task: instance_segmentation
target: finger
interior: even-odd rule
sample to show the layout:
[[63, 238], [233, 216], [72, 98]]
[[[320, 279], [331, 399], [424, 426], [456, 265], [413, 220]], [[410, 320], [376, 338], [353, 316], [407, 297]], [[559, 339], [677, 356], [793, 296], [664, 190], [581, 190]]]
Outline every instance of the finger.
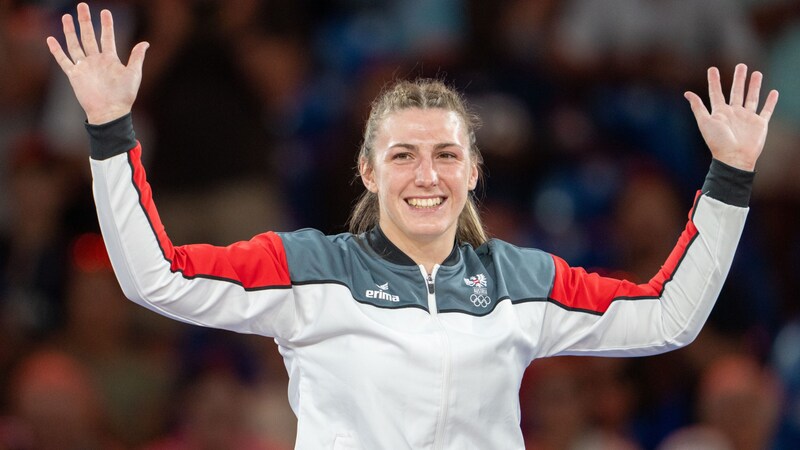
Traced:
[[773, 113], [777, 103], [779, 96], [778, 90], [772, 90], [768, 95], [763, 108], [760, 114], [760, 116], [768, 121], [771, 117]]
[[747, 66], [741, 63], [736, 65], [734, 73], [733, 81], [731, 86], [730, 103], [731, 106], [742, 106], [744, 99], [744, 89], [747, 76]]
[[750, 111], [756, 112], [758, 106], [761, 86], [762, 82], [763, 76], [760, 72], [756, 71], [751, 74], [750, 81], [745, 102], [745, 108]]
[[83, 50], [77, 37], [72, 15], [66, 14], [62, 18], [62, 24], [66, 42], [68, 52], [72, 61], [77, 62], [85, 57]]
[[146, 51], [149, 47], [149, 43], [143, 41], [139, 43], [132, 49], [130, 57], [128, 63], [127, 67], [135, 69], [139, 74], [141, 74]]
[[46, 41], [48, 46], [51, 53], [54, 57], [56, 61], [63, 71], [66, 72], [73, 67], [73, 63], [67, 56], [64, 52], [61, 46], [58, 42], [54, 37], [49, 36]]
[[79, 3], [77, 8], [78, 12], [78, 20], [80, 29], [81, 39], [84, 51], [87, 56], [94, 55], [99, 53], [98, 47], [91, 19], [90, 11], [88, 5], [85, 3]]
[[110, 11], [105, 9], [100, 12], [101, 22], [101, 50], [106, 53], [116, 55], [116, 49], [112, 15]]
[[725, 104], [725, 101], [720, 82], [720, 77], [719, 70], [715, 67], [710, 67], [707, 74], [709, 91], [709, 98], [712, 112], [721, 106]]
[[710, 114], [708, 110], [703, 103], [701, 98], [696, 94], [690, 91], [684, 92], [684, 97], [689, 101], [692, 111], [694, 114], [697, 121], [699, 121], [703, 118], [708, 117]]

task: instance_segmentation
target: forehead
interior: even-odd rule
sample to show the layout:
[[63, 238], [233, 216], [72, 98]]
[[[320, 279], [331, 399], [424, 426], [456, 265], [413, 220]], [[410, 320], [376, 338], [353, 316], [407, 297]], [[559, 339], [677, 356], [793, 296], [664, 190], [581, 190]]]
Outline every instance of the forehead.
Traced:
[[390, 114], [384, 118], [377, 131], [376, 141], [378, 147], [389, 146], [399, 143], [412, 144], [451, 142], [468, 148], [467, 129], [463, 120], [457, 112], [438, 108], [427, 109], [411, 108], [397, 111]]

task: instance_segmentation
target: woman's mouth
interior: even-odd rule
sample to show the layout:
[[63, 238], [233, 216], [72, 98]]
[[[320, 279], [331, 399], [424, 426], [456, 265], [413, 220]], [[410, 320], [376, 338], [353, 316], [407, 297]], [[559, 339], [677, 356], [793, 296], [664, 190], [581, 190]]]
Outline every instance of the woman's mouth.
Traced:
[[435, 197], [431, 198], [409, 198], [405, 201], [413, 208], [420, 209], [433, 208], [440, 205], [445, 201], [445, 197]]

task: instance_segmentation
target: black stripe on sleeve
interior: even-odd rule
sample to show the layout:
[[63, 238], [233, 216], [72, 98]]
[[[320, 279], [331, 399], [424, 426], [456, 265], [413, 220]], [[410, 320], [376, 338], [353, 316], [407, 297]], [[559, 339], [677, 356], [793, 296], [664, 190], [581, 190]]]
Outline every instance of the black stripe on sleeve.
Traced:
[[749, 204], [755, 172], [748, 171], [735, 168], [713, 158], [701, 192], [712, 198], [734, 206], [743, 207], [747, 207]]
[[132, 149], [136, 146], [135, 134], [133, 129], [131, 112], [126, 115], [107, 123], [96, 125], [85, 123], [85, 126], [90, 137], [91, 158], [97, 160], [104, 160], [126, 152]]

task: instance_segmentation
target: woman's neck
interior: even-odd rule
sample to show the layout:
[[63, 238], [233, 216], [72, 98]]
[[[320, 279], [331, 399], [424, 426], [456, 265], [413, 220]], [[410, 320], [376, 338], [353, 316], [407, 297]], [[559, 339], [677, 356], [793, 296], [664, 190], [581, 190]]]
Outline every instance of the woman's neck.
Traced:
[[381, 227], [381, 230], [389, 241], [418, 265], [422, 265], [429, 274], [432, 272], [434, 266], [445, 261], [452, 252], [455, 239], [455, 232], [444, 235], [428, 240], [413, 239], [412, 237], [399, 233], [394, 233], [391, 228], [388, 230]]

